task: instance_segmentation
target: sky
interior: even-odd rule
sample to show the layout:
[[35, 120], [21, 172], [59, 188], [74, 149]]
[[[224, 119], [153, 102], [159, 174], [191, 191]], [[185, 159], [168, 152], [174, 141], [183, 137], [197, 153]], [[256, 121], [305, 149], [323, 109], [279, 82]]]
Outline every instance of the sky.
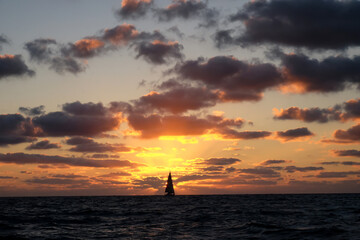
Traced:
[[0, 1], [0, 196], [129, 195], [163, 195], [168, 174], [171, 170], [176, 194], [349, 193], [360, 193], [360, 14], [360, 2], [352, 0], [226, 0], [222, 1], [180, 0], [71, 0]]

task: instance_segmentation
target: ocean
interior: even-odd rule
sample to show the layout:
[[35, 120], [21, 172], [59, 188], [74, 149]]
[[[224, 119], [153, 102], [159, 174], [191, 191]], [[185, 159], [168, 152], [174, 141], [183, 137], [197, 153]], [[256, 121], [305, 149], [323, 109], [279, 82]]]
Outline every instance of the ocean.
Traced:
[[0, 198], [0, 239], [171, 239], [340, 239], [360, 239], [360, 194], [309, 194], [299, 195], [286, 194], [282, 195], [212, 195], [167, 197], [161, 196], [115, 196], [93, 197], [35, 197], [13, 198]]

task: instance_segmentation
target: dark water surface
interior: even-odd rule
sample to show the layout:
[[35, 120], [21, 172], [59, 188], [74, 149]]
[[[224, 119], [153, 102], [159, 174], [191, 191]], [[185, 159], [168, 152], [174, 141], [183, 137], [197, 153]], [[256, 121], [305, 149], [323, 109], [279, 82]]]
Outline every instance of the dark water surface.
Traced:
[[0, 239], [152, 239], [360, 239], [360, 194], [322, 194], [320, 195], [230, 195], [208, 196], [177, 196], [173, 197], [153, 196], [146, 196], [126, 197], [122, 196], [100, 197], [43, 197], [21, 198], [0, 198]]

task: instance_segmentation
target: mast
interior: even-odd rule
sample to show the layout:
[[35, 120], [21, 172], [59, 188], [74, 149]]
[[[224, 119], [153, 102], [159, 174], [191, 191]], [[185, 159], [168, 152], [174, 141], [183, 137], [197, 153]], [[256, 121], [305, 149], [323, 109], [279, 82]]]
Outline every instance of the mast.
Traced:
[[171, 172], [169, 172], [167, 183], [165, 191], [165, 195], [168, 196], [175, 196], [175, 190], [174, 192], [173, 184], [171, 176]]

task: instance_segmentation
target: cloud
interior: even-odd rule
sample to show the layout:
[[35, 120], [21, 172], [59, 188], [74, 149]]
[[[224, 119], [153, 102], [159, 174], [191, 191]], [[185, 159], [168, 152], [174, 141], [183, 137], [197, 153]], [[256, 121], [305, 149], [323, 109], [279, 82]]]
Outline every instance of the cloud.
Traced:
[[346, 141], [344, 142], [347, 143], [354, 143], [360, 141], [360, 124], [357, 124], [346, 130], [340, 130], [342, 129], [336, 130], [333, 134], [334, 140]]
[[205, 27], [211, 27], [217, 25], [217, 18], [219, 13], [216, 9], [207, 7], [207, 2], [205, 2], [194, 0], [173, 0], [172, 4], [168, 5], [165, 9], [155, 9], [155, 13], [157, 17], [158, 15], [159, 21], [163, 21], [167, 22], [172, 20], [176, 18], [186, 19], [191, 19], [200, 18], [203, 22], [198, 26]]
[[37, 164], [60, 165], [64, 165], [78, 167], [82, 167], [105, 168], [112, 168], [123, 167], [136, 168], [140, 164], [133, 163], [126, 160], [94, 160], [85, 158], [69, 157], [64, 157], [56, 155], [52, 156], [48, 155], [35, 154], [17, 153], [8, 153], [6, 154], [0, 154], [0, 162], [4, 163], [13, 164], [17, 164], [21, 165], [26, 164]]
[[133, 180], [132, 183], [134, 185], [138, 188], [144, 189], [148, 188], [152, 188], [157, 189], [160, 191], [165, 187], [165, 181], [157, 177], [146, 177], [146, 178], [139, 180]]
[[347, 119], [360, 119], [360, 98], [356, 99], [353, 99], [349, 100], [343, 104], [344, 106], [345, 113], [344, 114], [342, 117], [346, 120]]
[[40, 106], [32, 108], [24, 107], [19, 107], [19, 111], [29, 116], [32, 116], [41, 115], [45, 113], [44, 108], [45, 110], [45, 106], [43, 105]]
[[260, 165], [266, 166], [269, 165], [277, 164], [288, 163], [292, 161], [286, 160], [267, 160], [265, 161], [260, 163]]
[[209, 158], [211, 159], [207, 159], [200, 163], [200, 164], [211, 165], [218, 165], [222, 166], [231, 165], [236, 163], [241, 162], [241, 160], [236, 158]]
[[[0, 179], [18, 179], [16, 177], [8, 176], [0, 176]], [[0, 35], [0, 37], [1, 37], [1, 36]]]
[[192, 181], [203, 180], [205, 180], [220, 179], [224, 178], [224, 176], [214, 175], [184, 175], [186, 176], [182, 176], [177, 179], [176, 178], [176, 183]]
[[71, 46], [67, 49], [63, 49], [63, 51], [67, 54], [71, 54], [76, 57], [81, 58], [90, 58], [100, 54], [104, 49], [104, 47], [105, 43], [102, 41], [98, 39], [94, 38], [85, 38], [75, 42], [74, 44], [68, 44]]
[[0, 79], [8, 77], [16, 76], [20, 77], [21, 76], [32, 76], [36, 73], [34, 71], [29, 69], [28, 67], [22, 59], [21, 55], [8, 55], [4, 54], [6, 55], [0, 55]]
[[274, 109], [274, 119], [279, 120], [300, 120], [306, 122], [313, 122], [326, 123], [331, 120], [339, 120], [340, 118], [340, 112], [333, 108], [326, 109], [314, 108], [307, 108], [301, 109], [297, 107], [289, 107], [291, 108], [277, 110], [279, 109]]
[[283, 91], [290, 91], [303, 93], [306, 92], [336, 92], [344, 90], [349, 85], [353, 84], [359, 86], [360, 72], [360, 56], [354, 56], [353, 58], [349, 58], [340, 56], [332, 57], [328, 57], [320, 61], [316, 59], [310, 59], [309, 57], [302, 54], [280, 54], [282, 69], [282, 73], [285, 80], [285, 84], [282, 88]]
[[152, 42], [142, 42], [136, 45], [135, 49], [138, 53], [136, 57], [137, 58], [143, 57], [147, 62], [154, 64], [163, 64], [167, 63], [172, 59], [178, 60], [182, 60], [184, 56], [181, 52], [183, 48], [183, 46], [177, 42], [170, 41], [166, 42], [158, 41], [160, 40], [156, 40]]
[[103, 116], [107, 114], [109, 110], [105, 107], [104, 107], [102, 103], [94, 103], [90, 102], [86, 103], [81, 103], [78, 101], [70, 103], [67, 103], [62, 106], [63, 111], [68, 113], [71, 114], [76, 115], [99, 116]]
[[220, 133], [224, 139], [240, 139], [244, 140], [257, 139], [262, 139], [270, 136], [271, 134], [272, 136], [272, 132], [266, 131], [242, 131], [242, 132], [232, 129], [222, 129], [217, 133]]
[[226, 30], [217, 30], [214, 35], [213, 38], [215, 42], [215, 44], [217, 48], [221, 48], [227, 45], [231, 45], [234, 43], [234, 39], [231, 34], [235, 31], [232, 29], [228, 29]]
[[121, 8], [120, 9], [116, 11], [116, 14], [123, 19], [136, 19], [142, 17], [149, 11], [151, 6], [153, 2], [152, 0], [122, 0]]
[[38, 63], [48, 64], [49, 68], [60, 74], [68, 72], [75, 74], [85, 71], [86, 67], [86, 63], [83, 59], [91, 58], [111, 49], [111, 48], [106, 45], [116, 46], [127, 43], [127, 41], [136, 37], [138, 33], [133, 25], [123, 24], [111, 29], [105, 29], [100, 36], [88, 37], [79, 40], [73, 43], [63, 44], [58, 43], [56, 40], [52, 39], [39, 38], [32, 41], [27, 42], [24, 47], [28, 52], [30, 56], [30, 59]]
[[322, 162], [319, 164], [326, 165], [338, 165], [340, 164], [348, 166], [355, 166], [360, 165], [360, 162], [346, 161], [341, 162], [335, 161], [331, 162]]
[[114, 45], [117, 46], [121, 45], [125, 45], [130, 41], [135, 39], [139, 36], [139, 32], [136, 29], [134, 25], [124, 23], [124, 24], [116, 26], [116, 27], [109, 29], [105, 29], [103, 34], [101, 37], [103, 40], [108, 41]]
[[192, 82], [205, 84], [205, 86], [211, 89], [217, 89], [221, 91], [223, 101], [257, 101], [261, 99], [264, 91], [279, 85], [283, 81], [280, 74], [275, 66], [271, 64], [255, 63], [247, 63], [239, 60], [231, 56], [218, 56], [206, 60], [203, 58], [199, 58], [196, 60], [189, 60], [177, 65], [174, 70], [182, 78]]
[[61, 148], [61, 146], [57, 143], [50, 143], [50, 141], [48, 140], [44, 140], [42, 141], [38, 141], [40, 142], [33, 143], [27, 147], [25, 148], [28, 150], [39, 150], [52, 149]]
[[97, 176], [99, 177], [104, 178], [113, 178], [127, 176], [131, 176], [131, 174], [127, 172], [114, 172], [110, 173]]
[[202, 171], [209, 172], [212, 174], [222, 174], [223, 168], [225, 167], [221, 166], [209, 166], [211, 167], [206, 167], [201, 169]]
[[180, 31], [180, 29], [176, 26], [172, 26], [174, 27], [170, 27], [170, 28], [166, 30], [169, 32], [173, 33], [178, 37], [181, 39], [183, 39], [185, 35], [184, 33]]
[[17, 144], [26, 142], [30, 142], [36, 140], [33, 137], [37, 135], [37, 130], [32, 124], [30, 119], [25, 119], [22, 115], [18, 114], [2, 114], [0, 117], [0, 146], [6, 146], [9, 144]]
[[267, 178], [269, 178], [280, 177], [280, 173], [277, 172], [270, 168], [266, 167], [258, 167], [254, 168], [240, 169], [239, 172], [245, 174], [262, 177]]
[[90, 184], [89, 180], [85, 179], [79, 179], [63, 178], [45, 177], [36, 177], [34, 178], [25, 180], [24, 182], [32, 184], [36, 184], [55, 185], [88, 185]]
[[92, 115], [75, 115], [64, 112], [51, 112], [51, 113], [33, 118], [33, 123], [37, 126], [41, 128], [46, 136], [77, 136], [75, 135], [84, 136], [94, 136], [102, 133], [107, 131], [111, 131], [116, 129], [119, 127], [121, 120], [114, 116], [108, 115], [104, 116]]
[[320, 174], [315, 177], [319, 178], [344, 178], [350, 175], [356, 175], [360, 176], [360, 171], [350, 171], [346, 172], [320, 172]]
[[248, 2], [238, 13], [230, 16], [230, 21], [243, 21], [246, 30], [238, 36], [236, 36], [234, 41], [239, 44], [255, 44], [268, 43], [299, 47], [304, 47], [312, 49], [344, 49], [351, 46], [358, 46], [360, 43], [360, 33], [356, 30], [360, 28], [360, 17], [358, 13], [360, 10], [360, 3], [356, 1], [320, 0], [316, 1], [309, 0], [293, 1], [282, 0], [272, 1], [267, 1], [262, 0]]
[[316, 171], [320, 170], [324, 170], [324, 168], [322, 167], [312, 167], [314, 166], [304, 167], [288, 166], [284, 168], [288, 173], [301, 172]]
[[134, 101], [134, 105], [136, 109], [146, 110], [162, 110], [170, 112], [176, 114], [185, 112], [189, 110], [198, 110], [202, 108], [208, 107], [215, 106], [219, 98], [218, 94], [217, 94], [210, 90], [210, 91], [205, 88], [191, 87], [182, 86], [180, 87], [176, 87], [164, 92], [160, 93], [154, 91], [147, 94]]
[[58, 46], [57, 45], [57, 41], [53, 39], [48, 39], [41, 38], [28, 42], [26, 42], [23, 49], [27, 50], [30, 56], [30, 59], [39, 62], [44, 62], [49, 61], [51, 60], [51, 56], [55, 53], [54, 47]]
[[349, 150], [333, 150], [333, 153], [336, 155], [334, 156], [343, 157], [360, 157], [360, 151], [353, 149]]
[[282, 131], [277, 131], [276, 134], [276, 138], [277, 138], [283, 141], [291, 141], [301, 139], [301, 138], [314, 136], [315, 135], [311, 132], [305, 127], [301, 128], [291, 129], [290, 130]]
[[1, 34], [0, 37], [0, 50], [2, 50], [2, 45], [5, 44], [10, 44], [10, 39], [9, 41], [8, 37], [3, 34]]
[[60, 74], [65, 74], [63, 73], [69, 72], [73, 74], [75, 74], [86, 71], [85, 70], [85, 65], [70, 57], [54, 57], [51, 61], [50, 69], [54, 70], [55, 71]]
[[120, 144], [100, 143], [96, 142], [92, 139], [81, 137], [72, 137], [65, 142], [69, 145], [73, 145], [75, 147], [70, 148], [70, 151], [76, 152], [91, 153], [95, 153], [114, 152], [130, 152], [134, 150], [133, 148], [123, 145], [125, 144]]

